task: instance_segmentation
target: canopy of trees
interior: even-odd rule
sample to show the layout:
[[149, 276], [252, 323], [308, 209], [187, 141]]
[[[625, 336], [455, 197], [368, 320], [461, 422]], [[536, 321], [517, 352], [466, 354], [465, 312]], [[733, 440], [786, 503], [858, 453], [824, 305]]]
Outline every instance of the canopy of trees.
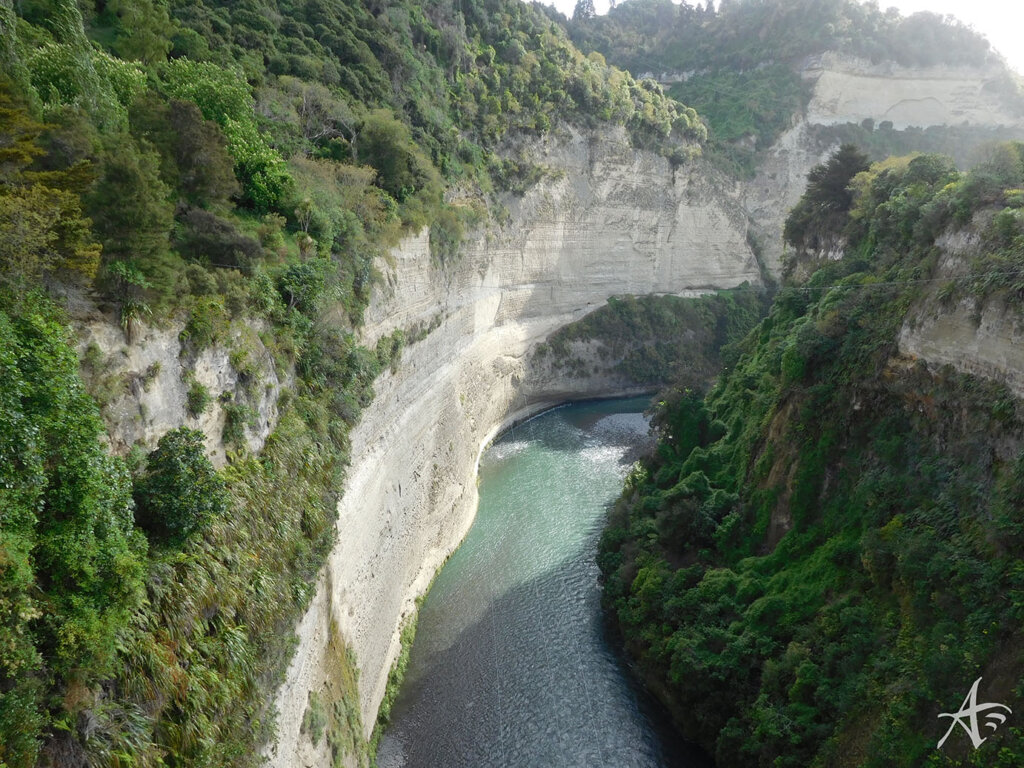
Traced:
[[[983, 676], [991, 697], [1014, 700], [1024, 688], [1020, 600], [1024, 584], [1018, 554], [1024, 523], [1024, 405], [1004, 384], [901, 358], [896, 340], [914, 301], [986, 300], [1017, 314], [1024, 284], [1024, 231], [1021, 146], [1009, 143], [969, 174], [955, 172], [949, 159], [931, 155], [886, 160], [851, 176], [864, 159], [847, 147], [816, 171], [807, 200], [831, 213], [847, 207], [845, 257], [827, 262], [800, 287], [783, 286], [767, 318], [730, 352], [738, 358], [706, 395], [681, 387], [665, 396], [653, 416], [662, 433], [656, 453], [633, 470], [603, 536], [598, 560], [605, 577], [604, 601], [644, 677], [669, 705], [684, 731], [714, 755], [717, 766], [948, 766], [970, 764], [970, 742], [936, 751], [944, 729], [937, 717], [961, 701], [972, 680]], [[984, 244], [967, 277], [938, 288], [933, 282], [937, 237], [972, 221]], [[1008, 768], [1024, 759], [1022, 731], [1006, 727], [993, 734], [976, 760]]]

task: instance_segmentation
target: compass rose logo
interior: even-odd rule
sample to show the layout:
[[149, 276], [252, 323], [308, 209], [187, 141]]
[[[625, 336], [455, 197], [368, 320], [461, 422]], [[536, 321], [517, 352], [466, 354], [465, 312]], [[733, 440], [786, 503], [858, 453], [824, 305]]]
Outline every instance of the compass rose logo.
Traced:
[[979, 714], [987, 712], [984, 716], [985, 726], [994, 732], [1006, 719], [1006, 715], [1001, 712], [992, 710], [1005, 710], [1007, 714], [1013, 712], [1008, 706], [996, 703], [977, 703], [977, 696], [978, 688], [982, 678], [978, 677], [957, 713], [941, 713], [938, 718], [950, 718], [952, 722], [949, 729], [936, 746], [940, 750], [957, 725], [962, 726], [969, 736], [975, 749], [979, 748], [987, 737], [982, 737], [979, 725]]

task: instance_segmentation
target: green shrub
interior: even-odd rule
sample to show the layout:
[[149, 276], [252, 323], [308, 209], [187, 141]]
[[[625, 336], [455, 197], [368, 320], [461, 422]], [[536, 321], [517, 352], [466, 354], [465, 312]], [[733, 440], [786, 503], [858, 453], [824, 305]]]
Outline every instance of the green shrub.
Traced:
[[190, 385], [186, 395], [186, 406], [190, 416], [197, 418], [206, 411], [211, 400], [210, 394], [207, 388], [199, 382], [193, 381]]
[[147, 460], [146, 474], [137, 482], [134, 493], [136, 508], [136, 522], [147, 534], [152, 543], [176, 547], [226, 513], [229, 507], [229, 499], [223, 482], [206, 457], [203, 432], [182, 427], [165, 434]]
[[105, 432], [97, 409], [79, 378], [79, 364], [69, 337], [67, 320], [41, 294], [0, 294], [0, 456], [0, 616], [0, 758], [11, 765], [34, 765], [45, 730], [50, 727], [52, 702], [75, 684], [83, 695], [64, 703], [61, 712], [72, 722], [93, 703], [92, 688], [117, 671], [116, 652], [120, 632], [143, 603], [143, 580], [146, 544], [132, 524], [131, 481], [123, 461], [109, 455], [99, 440]]
[[144, 390], [148, 391], [153, 382], [158, 377], [162, 367], [161, 361], [157, 360], [152, 363], [141, 376], [141, 380]]
[[291, 262], [278, 277], [278, 289], [282, 298], [290, 309], [294, 309], [307, 314], [314, 314], [323, 300], [328, 286], [328, 275], [333, 267], [331, 261], [317, 256], [307, 260]]
[[222, 408], [225, 415], [225, 421], [222, 433], [222, 438], [225, 444], [239, 448], [246, 447], [245, 427], [254, 426], [256, 422], [256, 412], [245, 404], [229, 401], [223, 403]]
[[309, 691], [307, 707], [304, 713], [301, 727], [301, 731], [309, 735], [313, 744], [318, 746], [323, 737], [327, 721], [323, 703], [318, 693], [314, 691]]
[[229, 320], [220, 297], [204, 297], [196, 300], [184, 327], [179, 336], [181, 343], [190, 345], [193, 350], [200, 351], [223, 339], [226, 334]]

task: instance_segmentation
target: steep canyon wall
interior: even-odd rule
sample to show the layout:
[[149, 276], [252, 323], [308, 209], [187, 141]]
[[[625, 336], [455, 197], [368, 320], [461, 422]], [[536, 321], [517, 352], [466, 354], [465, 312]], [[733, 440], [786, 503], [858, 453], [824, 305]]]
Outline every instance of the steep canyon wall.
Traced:
[[431, 259], [426, 231], [404, 242], [383, 265], [388, 285], [377, 292], [367, 314], [364, 336], [369, 343], [397, 328], [437, 327], [406, 349], [398, 369], [378, 380], [376, 398], [353, 433], [352, 462], [337, 525], [337, 540], [311, 606], [299, 628], [299, 646], [277, 700], [279, 743], [269, 751], [272, 766], [319, 764], [320, 750], [300, 730], [308, 693], [326, 687], [331, 638], [339, 632], [353, 650], [359, 668], [362, 718], [367, 733], [371, 730], [390, 667], [399, 650], [398, 629], [435, 572], [466, 533], [476, 508], [476, 462], [480, 450], [506, 422], [572, 397], [611, 394], [615, 381], [575, 378], [569, 388], [551, 376], [533, 376], [529, 361], [531, 348], [553, 331], [620, 294], [671, 293], [760, 281], [760, 268], [748, 245], [743, 212], [710, 181], [709, 171], [700, 164], [673, 170], [664, 158], [630, 149], [623, 131], [598, 135], [570, 132], [534, 148], [535, 159], [554, 171], [524, 196], [511, 202], [509, 224], [465, 244], [456, 264], [442, 266]]
[[729, 182], [700, 161], [675, 169], [657, 155], [631, 149], [623, 131], [583, 133], [572, 131], [518, 149], [548, 172], [525, 196], [509, 200], [509, 222], [464, 244], [455, 262], [443, 265], [432, 260], [426, 231], [405, 241], [380, 268], [386, 276], [367, 313], [363, 335], [368, 344], [396, 329], [433, 329], [406, 349], [399, 367], [377, 381], [377, 397], [352, 435], [352, 464], [339, 510], [336, 542], [312, 603], [298, 628], [299, 644], [278, 698], [278, 741], [266, 751], [272, 766], [324, 765], [328, 746], [314, 744], [301, 728], [310, 692], [330, 691], [331, 655], [344, 643], [352, 650], [359, 670], [360, 708], [365, 732], [369, 735], [385, 690], [388, 672], [399, 651], [399, 630], [431, 578], [469, 528], [476, 505], [476, 464], [480, 450], [506, 422], [567, 399], [618, 392], [624, 382], [603, 376], [559, 380], [548, 369], [530, 368], [530, 350], [551, 333], [619, 294], [674, 293], [760, 282], [763, 274], [750, 246], [752, 229], [768, 271], [777, 274], [782, 256], [781, 222], [804, 188], [807, 171], [832, 151], [811, 138], [811, 126], [873, 119], [923, 127], [960, 118], [994, 126], [1015, 119], [989, 90], [990, 71], [882, 73], [857, 60], [829, 57], [810, 63], [804, 75], [815, 83], [810, 106], [770, 150], [757, 176], [748, 182]]

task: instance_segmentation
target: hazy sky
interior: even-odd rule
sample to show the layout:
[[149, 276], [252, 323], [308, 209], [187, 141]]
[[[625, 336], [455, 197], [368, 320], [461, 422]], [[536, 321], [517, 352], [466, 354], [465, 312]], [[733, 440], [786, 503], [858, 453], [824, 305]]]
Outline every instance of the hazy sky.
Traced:
[[[883, 9], [895, 6], [905, 15], [923, 10], [944, 14], [952, 14], [987, 37], [989, 41], [1007, 60], [1017, 72], [1024, 74], [1024, 2], [1020, 0], [879, 0], [878, 4]], [[571, 15], [575, 5], [575, 0], [553, 0], [553, 4], [565, 14]], [[594, 0], [596, 10], [601, 14], [607, 10], [609, 0]]]

